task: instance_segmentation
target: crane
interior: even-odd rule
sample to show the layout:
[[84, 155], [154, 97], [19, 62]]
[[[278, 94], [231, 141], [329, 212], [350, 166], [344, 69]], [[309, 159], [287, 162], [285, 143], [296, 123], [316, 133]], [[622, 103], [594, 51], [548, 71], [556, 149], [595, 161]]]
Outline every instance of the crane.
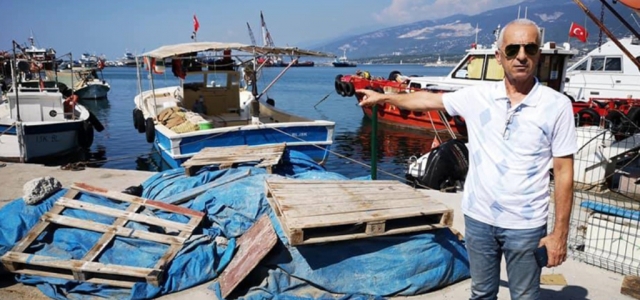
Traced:
[[247, 21], [246, 25], [247, 24], [248, 31], [251, 41], [251, 45], [255, 46], [256, 45], [256, 41], [253, 33], [249, 23]]

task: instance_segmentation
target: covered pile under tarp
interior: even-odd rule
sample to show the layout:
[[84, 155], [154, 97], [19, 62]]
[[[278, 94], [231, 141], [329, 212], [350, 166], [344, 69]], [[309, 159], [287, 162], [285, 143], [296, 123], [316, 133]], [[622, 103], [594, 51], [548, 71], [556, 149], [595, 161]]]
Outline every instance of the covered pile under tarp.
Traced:
[[[206, 213], [200, 227], [168, 267], [163, 284], [159, 288], [140, 282], [131, 290], [36, 276], [18, 275], [18, 280], [26, 284], [36, 285], [48, 296], [58, 299], [70, 298], [77, 299], [93, 296], [140, 299], [153, 297], [185, 289], [217, 277], [232, 259], [236, 239], [249, 229], [260, 216], [269, 214], [281, 241], [259, 265], [261, 278], [248, 277], [251, 288], [237, 291], [232, 296], [248, 299], [301, 298], [369, 299], [398, 295], [414, 295], [443, 287], [469, 277], [467, 254], [463, 244], [447, 229], [409, 235], [379, 237], [296, 247], [290, 247], [265, 197], [264, 179], [268, 176], [281, 176], [304, 179], [350, 180], [339, 174], [328, 172], [301, 153], [290, 151], [283, 156], [283, 163], [274, 168], [274, 174], [267, 174], [264, 170], [248, 165], [226, 170], [203, 168], [196, 176], [186, 177], [182, 168], [156, 174], [143, 183], [143, 197], [159, 201], [202, 184], [250, 170], [252, 175], [212, 189], [182, 205]], [[36, 206], [27, 206], [20, 198], [0, 209], [3, 220], [0, 224], [0, 256], [10, 250], [65, 191], [63, 190]], [[54, 233], [43, 234], [30, 250], [39, 254], [60, 257], [81, 257], [93, 244], [98, 235], [75, 229], [59, 229]], [[100, 258], [99, 262], [148, 267], [164, 252], [166, 246], [132, 239], [119, 239]], [[81, 201], [99, 202], [108, 200], [82, 195]], [[219, 236], [228, 238], [228, 245], [217, 244], [214, 239]], [[219, 286], [215, 283], [210, 286], [220, 295]], [[157, 212], [157, 217], [174, 218], [164, 214]], [[124, 251], [128, 255], [113, 255]]]

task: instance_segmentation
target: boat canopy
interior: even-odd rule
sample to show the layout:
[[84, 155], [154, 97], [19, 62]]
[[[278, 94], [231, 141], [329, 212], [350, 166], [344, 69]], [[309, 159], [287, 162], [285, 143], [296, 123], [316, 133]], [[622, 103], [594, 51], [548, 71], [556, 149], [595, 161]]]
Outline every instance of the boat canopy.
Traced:
[[300, 49], [296, 47], [265, 47], [235, 43], [207, 42], [194, 42], [192, 43], [186, 43], [170, 45], [166, 45], [143, 54], [140, 56], [161, 59], [169, 58], [196, 52], [233, 50], [250, 53], [253, 55], [265, 55], [269, 54], [274, 55], [304, 56], [321, 57], [326, 57], [335, 58], [336, 56], [332, 54], [308, 50]]

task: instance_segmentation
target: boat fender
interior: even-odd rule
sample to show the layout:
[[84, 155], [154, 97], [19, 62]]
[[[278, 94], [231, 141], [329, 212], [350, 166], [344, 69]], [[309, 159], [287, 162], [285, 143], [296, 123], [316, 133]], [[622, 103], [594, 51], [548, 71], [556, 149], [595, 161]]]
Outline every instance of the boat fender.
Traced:
[[92, 124], [88, 121], [84, 121], [82, 124], [82, 128], [78, 133], [78, 143], [81, 147], [85, 149], [89, 149], [91, 146], [93, 142], [94, 138], [94, 128]]
[[640, 131], [640, 107], [634, 106], [632, 106], [627, 112], [625, 120], [627, 125], [625, 129], [629, 134], [633, 134], [639, 131]]
[[342, 75], [338, 75], [334, 83], [334, 87], [335, 89], [337, 94], [344, 97], [344, 92], [343, 88], [342, 81], [341, 82]]
[[345, 97], [350, 97], [354, 95], [355, 95], [355, 89], [352, 83], [350, 82], [342, 82], [344, 94]]
[[627, 118], [624, 113], [618, 110], [610, 110], [605, 117], [605, 125], [604, 123], [605, 128], [610, 130], [614, 135], [614, 136], [617, 141], [621, 140], [628, 136], [625, 134], [629, 131], [625, 130], [629, 127], [628, 124]]
[[146, 139], [148, 143], [153, 143], [155, 139], [155, 127], [154, 120], [151, 118], [147, 118], [145, 122], [146, 132], [145, 130], [146, 135]]
[[89, 112], [89, 116], [88, 120], [95, 129], [96, 130], [99, 132], [101, 132], [105, 129], [103, 125], [99, 120], [93, 113]]
[[461, 116], [454, 116], [452, 117], [457, 130], [460, 135], [466, 136], [468, 133], [466, 122]]
[[77, 104], [78, 100], [78, 96], [74, 94], [72, 94], [72, 95], [66, 98], [63, 103], [63, 109], [65, 117], [66, 118], [71, 118], [73, 113], [74, 113], [75, 105]]
[[275, 107], [275, 100], [271, 98], [268, 98], [266, 101], [266, 103], [274, 107]]
[[136, 117], [136, 110], [139, 110], [136, 108], [134, 108], [132, 112], [132, 119], [135, 130], [136, 129], [138, 128], [138, 123]]
[[417, 179], [418, 184], [431, 188], [441, 190], [450, 188], [456, 186], [457, 182], [463, 183], [465, 180], [468, 169], [469, 161], [468, 149], [464, 143], [458, 139], [453, 139], [443, 143], [437, 147], [432, 149], [429, 154], [424, 172]]
[[145, 132], [145, 122], [143, 114], [143, 112], [139, 109], [135, 110], [134, 109], [135, 118], [137, 125], [137, 129], [139, 133], [141, 133]]
[[576, 126], [593, 125], [598, 125], [600, 122], [600, 116], [596, 110], [592, 108], [584, 108], [577, 112], [575, 116], [576, 120]]
[[389, 81], [393, 81], [395, 82], [398, 75], [401, 75], [401, 72], [396, 70], [395, 70], [391, 72], [390, 72], [389, 76], [387, 80]]

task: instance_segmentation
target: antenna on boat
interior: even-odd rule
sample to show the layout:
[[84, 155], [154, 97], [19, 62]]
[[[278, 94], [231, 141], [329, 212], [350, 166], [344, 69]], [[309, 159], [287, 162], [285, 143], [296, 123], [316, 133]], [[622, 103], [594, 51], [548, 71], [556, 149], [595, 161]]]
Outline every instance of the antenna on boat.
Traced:
[[478, 43], [478, 31], [479, 33], [478, 27], [478, 23], [476, 24], [475, 33], [475, 45], [479, 44]]
[[519, 6], [518, 9], [518, 13], [517, 18], [520, 19], [520, 14], [521, 6]]
[[526, 20], [527, 17], [528, 7], [525, 7], [525, 13], [524, 17]]

